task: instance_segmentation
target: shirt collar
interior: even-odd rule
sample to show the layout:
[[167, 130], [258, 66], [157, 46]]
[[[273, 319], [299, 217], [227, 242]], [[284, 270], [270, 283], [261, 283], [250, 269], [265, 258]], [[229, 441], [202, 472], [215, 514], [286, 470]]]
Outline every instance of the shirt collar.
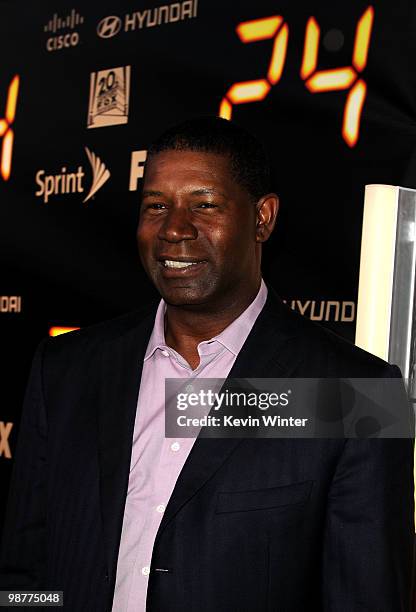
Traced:
[[[268, 290], [262, 278], [259, 290], [255, 298], [245, 310], [228, 326], [219, 334], [212, 338], [199, 343], [198, 348], [203, 345], [216, 341], [222, 345], [236, 356], [237, 356], [249, 334], [266, 301]], [[159, 303], [151, 336], [149, 340], [144, 360], [149, 359], [158, 348], [161, 349], [168, 348], [165, 341], [164, 324], [164, 317], [166, 309], [166, 303], [162, 298]]]

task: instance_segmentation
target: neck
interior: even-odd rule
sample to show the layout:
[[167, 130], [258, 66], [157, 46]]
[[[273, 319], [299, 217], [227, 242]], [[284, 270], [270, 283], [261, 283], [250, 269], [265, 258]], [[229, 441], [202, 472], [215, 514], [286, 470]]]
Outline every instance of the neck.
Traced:
[[198, 344], [219, 334], [244, 312], [255, 298], [259, 290], [261, 279], [242, 299], [241, 296], [233, 300], [228, 299], [226, 304], [218, 304], [219, 307], [206, 309], [167, 305], [165, 316], [165, 340], [167, 345], [173, 348], [186, 359], [194, 370], [199, 364], [199, 357], [197, 349]]

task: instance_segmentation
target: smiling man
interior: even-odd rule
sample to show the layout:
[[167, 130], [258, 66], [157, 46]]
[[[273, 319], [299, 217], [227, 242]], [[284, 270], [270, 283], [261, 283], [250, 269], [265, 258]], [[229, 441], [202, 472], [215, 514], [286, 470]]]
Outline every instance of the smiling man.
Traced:
[[278, 197], [268, 192], [269, 182], [267, 162], [262, 149], [245, 136], [219, 120], [208, 120], [206, 127], [210, 123], [236, 142], [236, 146], [244, 148], [244, 158], [239, 149], [232, 157], [231, 143], [219, 133], [194, 135], [195, 145], [200, 140], [200, 150], [194, 150], [167, 136], [151, 148], [145, 176], [138, 233], [139, 250], [144, 268], [167, 304], [165, 320], [167, 344], [176, 349], [194, 369], [199, 364], [198, 343], [219, 334], [252, 303], [259, 291], [261, 282], [261, 245], [269, 236], [274, 226], [278, 209]]
[[290, 612], [409, 612], [413, 539], [413, 441], [409, 439], [278, 439], [164, 438], [164, 379], [222, 378], [341, 377], [395, 378], [399, 369], [371, 356], [289, 310], [261, 278], [261, 249], [275, 226], [279, 199], [270, 191], [268, 163], [262, 147], [248, 132], [225, 120], [213, 117], [188, 121], [167, 131], [151, 147], [146, 165], [137, 237], [142, 264], [161, 296], [160, 304], [109, 322], [42, 342], [35, 356], [23, 412], [2, 551], [3, 588], [63, 589], [65, 610], [129, 612], [252, 612], [271, 610]]

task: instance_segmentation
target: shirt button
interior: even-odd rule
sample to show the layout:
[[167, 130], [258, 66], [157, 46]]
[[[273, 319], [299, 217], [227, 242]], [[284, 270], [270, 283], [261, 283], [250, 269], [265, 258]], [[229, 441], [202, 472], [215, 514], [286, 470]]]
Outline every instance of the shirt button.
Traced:
[[163, 350], [161, 351], [163, 356], [168, 357], [169, 357], [169, 352], [165, 350]]
[[174, 442], [173, 444], [172, 442], [171, 449], [173, 452], [177, 452], [180, 448], [180, 444], [178, 442]]
[[158, 511], [156, 512], [163, 513], [165, 510], [165, 505], [161, 504], [159, 505], [158, 505], [156, 509]]
[[146, 567], [143, 567], [141, 571], [144, 576], [148, 576], [150, 572], [150, 567], [148, 566], [144, 566]]

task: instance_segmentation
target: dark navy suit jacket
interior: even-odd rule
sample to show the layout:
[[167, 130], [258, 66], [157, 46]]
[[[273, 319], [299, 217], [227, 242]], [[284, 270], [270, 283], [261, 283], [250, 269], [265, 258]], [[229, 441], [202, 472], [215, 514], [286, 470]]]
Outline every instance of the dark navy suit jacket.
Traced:
[[[413, 440], [403, 439], [197, 439], [168, 503], [154, 544], [146, 609], [151, 612], [408, 612], [410, 608], [413, 538]], [[41, 343], [35, 355], [23, 411], [2, 547], [2, 588], [64, 590], [64, 609], [73, 612], [111, 611], [129, 470], [133, 429], [144, 354], [153, 325], [156, 308], [152, 307], [147, 314], [135, 313]], [[399, 371], [289, 310], [270, 289], [268, 298], [229, 375], [237, 377], [397, 377]]]

